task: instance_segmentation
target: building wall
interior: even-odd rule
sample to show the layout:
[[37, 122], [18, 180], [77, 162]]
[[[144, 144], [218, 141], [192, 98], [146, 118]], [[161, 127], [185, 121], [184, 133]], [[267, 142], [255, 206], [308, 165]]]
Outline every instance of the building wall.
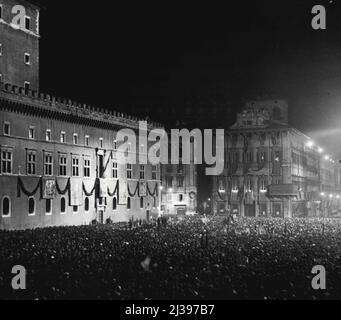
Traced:
[[[39, 90], [39, 8], [25, 1], [3, 0], [0, 3], [2, 7], [2, 19], [0, 19], [0, 41], [2, 54], [0, 57], [0, 67], [1, 81], [5, 83], [9, 83], [23, 88], [25, 80], [30, 83], [30, 90]], [[23, 5], [26, 9], [26, 16], [30, 18], [30, 29], [21, 29], [11, 23], [15, 15], [12, 12], [12, 8], [16, 5]], [[25, 53], [30, 54], [30, 64], [25, 63]]]
[[[12, 155], [11, 164], [12, 168], [10, 173], [5, 172], [1, 157], [0, 182], [0, 229], [21, 229], [52, 226], [89, 224], [94, 219], [106, 221], [109, 217], [114, 222], [127, 221], [132, 218], [147, 220], [147, 209], [151, 214], [159, 212], [160, 202], [159, 198], [160, 172], [160, 166], [145, 165], [145, 178], [140, 176], [141, 168], [138, 163], [132, 165], [132, 176], [128, 180], [126, 164], [118, 164], [118, 174], [116, 178], [113, 174], [113, 165], [118, 155], [114, 146], [114, 142], [118, 129], [129, 128], [135, 131], [138, 126], [138, 120], [120, 115], [113, 116], [108, 113], [95, 112], [93, 108], [87, 108], [88, 112], [81, 116], [85, 109], [69, 106], [58, 102], [54, 107], [50, 105], [54, 98], [45, 99], [35, 98], [0, 90], [0, 143], [1, 155], [5, 150], [10, 150]], [[78, 211], [74, 212], [70, 202], [70, 191], [63, 195], [57, 192], [52, 200], [52, 214], [46, 213], [46, 204], [47, 200], [42, 197], [40, 188], [33, 196], [36, 204], [35, 215], [29, 215], [29, 197], [22, 191], [18, 194], [19, 177], [26, 190], [30, 192], [36, 188], [41, 179], [55, 179], [62, 191], [69, 180], [78, 179], [72, 176], [71, 162], [74, 157], [79, 158], [79, 178], [86, 187], [87, 192], [91, 191], [96, 182], [105, 180], [112, 194], [118, 179], [120, 192], [131, 190], [131, 208], [127, 208], [127, 203], [121, 203], [118, 192], [113, 196], [109, 195], [102, 199], [99, 193], [98, 186], [89, 198], [89, 210], [85, 211], [85, 201], [86, 195], [83, 190], [83, 204], [79, 206]], [[53, 159], [53, 171], [51, 177], [44, 172], [44, 157], [47, 153], [51, 154]], [[28, 155], [33, 151], [36, 156], [36, 172], [32, 175], [28, 170]], [[145, 197], [134, 191], [139, 183], [145, 181], [151, 190]], [[67, 159], [67, 171], [65, 176], [60, 176], [59, 165], [59, 155], [65, 155]], [[11, 201], [10, 216], [3, 216], [3, 197], [8, 197]], [[90, 177], [84, 177], [84, 159], [90, 160]], [[61, 211], [61, 200], [64, 196], [67, 205], [65, 215]], [[104, 164], [109, 163], [105, 171], [98, 160], [100, 155], [104, 156]], [[51, 141], [46, 141], [46, 131], [51, 129]], [[34, 139], [30, 139], [28, 131], [34, 127]], [[74, 145], [73, 136], [78, 133], [78, 143]], [[140, 151], [140, 142], [137, 140], [137, 159]], [[61, 132], [65, 133], [65, 142], [61, 142]], [[85, 142], [85, 135], [89, 135], [89, 146]], [[98, 215], [103, 208], [103, 219]], [[153, 176], [152, 169], [156, 169], [156, 176]], [[116, 198], [117, 207], [112, 206]], [[99, 201], [103, 201], [103, 207], [99, 206]], [[100, 144], [100, 138], [103, 138], [103, 145]], [[141, 196], [144, 200], [141, 207]], [[113, 128], [109, 129], [105, 125], [109, 125]], [[97, 122], [93, 119], [100, 120], [104, 122]], [[151, 146], [147, 145], [144, 152]], [[110, 117], [115, 120], [110, 121]]]
[[[174, 215], [187, 213], [188, 214], [196, 213], [197, 209], [197, 176], [196, 165], [193, 164], [189, 165], [170, 165], [162, 165], [161, 169], [162, 173], [162, 190], [161, 209], [163, 213]], [[183, 182], [181, 187], [178, 179], [181, 179]]]
[[333, 160], [324, 158], [323, 154], [319, 152], [319, 148], [309, 145], [310, 138], [297, 130], [271, 121], [266, 122], [250, 121], [249, 128], [241, 119], [259, 115], [260, 113], [252, 111], [247, 111], [239, 115], [239, 122], [230, 130], [226, 132], [225, 145], [225, 169], [223, 175], [213, 178], [213, 213], [218, 214], [225, 214], [229, 212], [237, 212], [244, 216], [267, 216], [282, 217], [305, 216], [319, 216], [326, 212], [330, 213], [335, 212], [340, 205], [340, 188], [338, 182], [337, 166]]

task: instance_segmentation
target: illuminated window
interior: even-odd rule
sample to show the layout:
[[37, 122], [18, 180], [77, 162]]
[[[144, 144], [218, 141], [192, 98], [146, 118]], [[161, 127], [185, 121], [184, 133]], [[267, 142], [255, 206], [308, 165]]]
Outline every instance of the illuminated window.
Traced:
[[24, 83], [24, 87], [25, 91], [31, 90], [30, 89], [30, 82], [26, 81]]
[[24, 61], [26, 65], [30, 65], [31, 64], [30, 61], [30, 54], [29, 53], [25, 53], [24, 56]]
[[78, 134], [75, 133], [73, 136], [73, 143], [74, 145], [78, 145]]
[[66, 133], [62, 131], [60, 137], [60, 142], [62, 143], [66, 143]]
[[30, 127], [29, 130], [29, 139], [34, 140], [35, 138], [35, 128], [34, 127]]
[[114, 151], [116, 151], [118, 147], [118, 143], [116, 139], [113, 141], [113, 147]]
[[85, 137], [85, 145], [88, 146], [89, 146], [90, 140], [90, 138], [87, 134]]
[[46, 141], [49, 141], [47, 142], [51, 141], [52, 137], [52, 134], [50, 129], [47, 129], [46, 132]]

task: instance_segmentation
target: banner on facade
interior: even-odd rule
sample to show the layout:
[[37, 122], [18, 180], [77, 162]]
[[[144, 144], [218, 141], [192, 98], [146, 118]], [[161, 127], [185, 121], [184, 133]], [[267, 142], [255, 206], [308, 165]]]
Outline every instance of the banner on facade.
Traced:
[[128, 201], [128, 188], [127, 181], [123, 179], [122, 178], [119, 182], [119, 204], [122, 205], [127, 205]]
[[83, 182], [82, 179], [78, 178], [71, 178], [70, 181], [70, 206], [79, 206], [83, 205], [83, 194], [82, 190], [83, 186]]
[[54, 199], [56, 196], [56, 180], [53, 178], [43, 178], [43, 186], [42, 195], [43, 199]]
[[100, 179], [99, 182], [100, 180], [99, 196], [101, 198], [106, 198], [108, 195], [108, 180], [106, 179]]
[[140, 181], [140, 186], [139, 193], [140, 197], [146, 197], [147, 195], [147, 182], [145, 181]]

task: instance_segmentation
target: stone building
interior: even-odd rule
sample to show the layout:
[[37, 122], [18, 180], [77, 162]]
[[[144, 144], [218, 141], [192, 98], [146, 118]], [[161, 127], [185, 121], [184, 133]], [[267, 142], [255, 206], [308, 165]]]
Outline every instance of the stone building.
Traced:
[[340, 174], [338, 166], [332, 158], [324, 153], [323, 149], [315, 145], [313, 141], [306, 135], [288, 124], [288, 104], [284, 101], [250, 101], [246, 106], [244, 110], [238, 114], [236, 123], [226, 132], [225, 143], [225, 169], [222, 175], [213, 178], [213, 210], [215, 214], [224, 214], [228, 212], [235, 212], [243, 216], [285, 217], [306, 216], [318, 216], [337, 213], [340, 203]]
[[[124, 128], [136, 133], [139, 129], [139, 119], [112, 111], [100, 109], [39, 93], [39, 8], [25, 1], [1, 0], [0, 5], [0, 149], [0, 229], [22, 229], [40, 227], [89, 224], [95, 220], [101, 223], [111, 220], [113, 222], [127, 221], [131, 219], [148, 219], [151, 214], [160, 212], [160, 167], [149, 164], [123, 164], [118, 161], [118, 151], [120, 144], [116, 137], [118, 131]], [[138, 139], [135, 146], [128, 145], [127, 151], [136, 155], [146, 155], [150, 146], [147, 141]], [[17, 4], [25, 8], [24, 21], [15, 18], [22, 8], [13, 9]], [[162, 125], [150, 122], [146, 132]]]
[[161, 210], [164, 214], [171, 215], [176, 215], [195, 214], [197, 210], [197, 176], [196, 165], [192, 164], [188, 165], [173, 165], [170, 164], [161, 166], [162, 185], [161, 198]]

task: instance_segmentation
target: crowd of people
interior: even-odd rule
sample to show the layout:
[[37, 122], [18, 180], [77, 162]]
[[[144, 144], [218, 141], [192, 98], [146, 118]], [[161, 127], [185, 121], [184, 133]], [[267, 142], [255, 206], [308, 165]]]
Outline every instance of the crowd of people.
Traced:
[[[0, 299], [263, 299], [324, 299], [341, 298], [341, 220], [331, 219], [237, 219], [193, 217], [140, 223], [100, 226], [63, 227], [11, 232], [0, 231]], [[11, 286], [12, 270], [13, 265], [23, 265], [27, 271], [27, 291], [14, 291]], [[312, 268], [317, 265], [323, 265], [327, 271], [327, 290], [315, 291], [310, 284], [313, 277]]]

